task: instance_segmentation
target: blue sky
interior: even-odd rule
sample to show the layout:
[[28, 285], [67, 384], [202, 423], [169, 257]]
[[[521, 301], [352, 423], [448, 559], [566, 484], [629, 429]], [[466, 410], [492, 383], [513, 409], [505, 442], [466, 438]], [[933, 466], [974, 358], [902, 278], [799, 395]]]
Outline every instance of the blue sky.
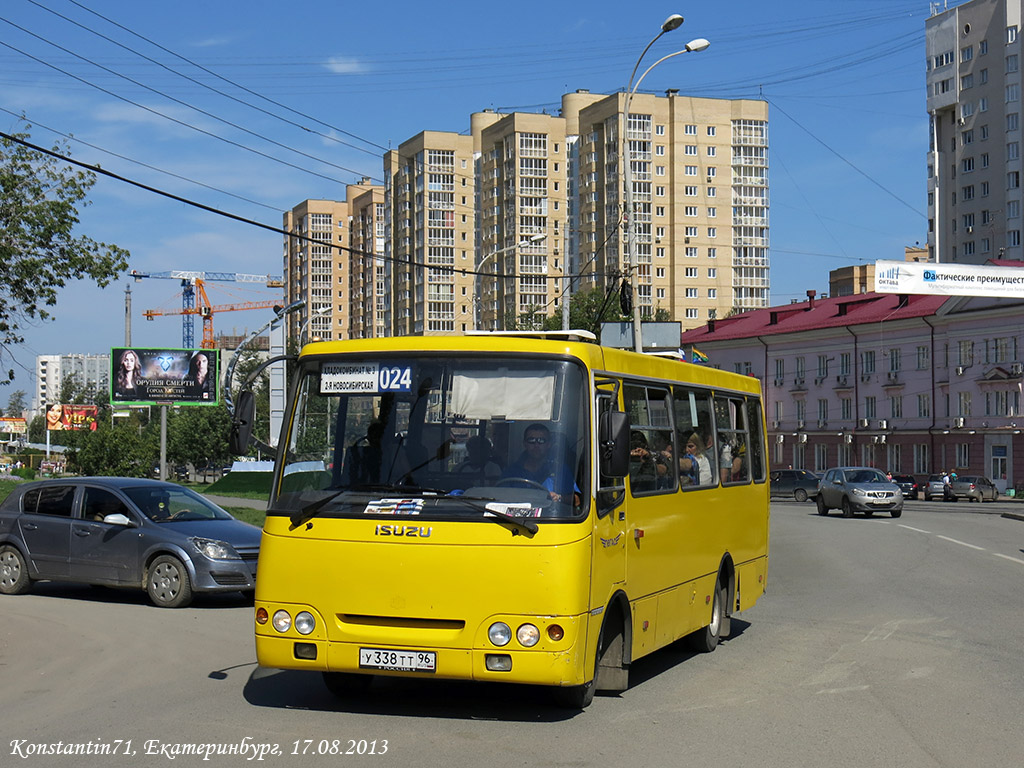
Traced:
[[[771, 264], [772, 304], [803, 298], [808, 288], [827, 293], [829, 270], [855, 263], [902, 258], [903, 246], [926, 241], [925, 176], [926, 149], [924, 23], [930, 12], [925, 0], [794, 0], [685, 3], [546, 3], [524, 0], [511, 6], [476, 2], [352, 4], [315, 0], [289, 5], [262, 0], [153, 3], [112, 0], [6, 0], [0, 7], [0, 131], [18, 132], [25, 114], [35, 143], [50, 147], [61, 134], [73, 134], [73, 157], [209, 206], [279, 228], [283, 211], [308, 198], [342, 199], [345, 186], [365, 175], [381, 181], [382, 153], [423, 130], [468, 132], [470, 113], [484, 109], [557, 112], [562, 94], [579, 88], [608, 94], [623, 89], [639, 54], [671, 13], [682, 13], [686, 22], [660, 39], [644, 61], [649, 63], [699, 37], [712, 41], [705, 52], [672, 58], [648, 74], [642, 90], [721, 98], [766, 98], [770, 105]], [[282, 237], [101, 177], [82, 218], [81, 232], [131, 251], [130, 268], [145, 271], [192, 269], [281, 274]], [[18, 388], [31, 392], [34, 355], [106, 351], [124, 341], [124, 291], [128, 278], [104, 290], [80, 282], [63, 291], [52, 322], [30, 328], [17, 354]], [[180, 345], [180, 317], [142, 319], [143, 309], [180, 307], [177, 282], [156, 279], [133, 283], [133, 343], [138, 346]], [[209, 294], [213, 304], [270, 299], [270, 294], [235, 284], [213, 284]], [[264, 310], [216, 314], [218, 332], [260, 327], [269, 317]]]

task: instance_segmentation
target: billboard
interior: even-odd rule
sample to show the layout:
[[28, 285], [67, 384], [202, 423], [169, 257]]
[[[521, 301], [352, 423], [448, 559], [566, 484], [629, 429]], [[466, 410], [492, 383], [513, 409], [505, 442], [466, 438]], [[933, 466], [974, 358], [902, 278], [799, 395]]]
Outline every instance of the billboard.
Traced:
[[217, 350], [204, 350], [124, 348], [112, 348], [111, 353], [111, 403], [198, 405], [213, 405], [219, 403], [219, 354]]
[[882, 293], [922, 294], [937, 296], [974, 296], [1001, 297], [1019, 299], [1024, 297], [1024, 269], [1014, 267], [949, 263], [887, 261], [880, 260], [875, 263], [875, 292]]
[[0, 433], [23, 434], [27, 433], [27, 423], [26, 419], [18, 417], [0, 417]]
[[97, 430], [98, 407], [93, 405], [51, 404], [46, 407], [46, 429], [53, 431], [64, 431], [87, 430], [93, 431]]

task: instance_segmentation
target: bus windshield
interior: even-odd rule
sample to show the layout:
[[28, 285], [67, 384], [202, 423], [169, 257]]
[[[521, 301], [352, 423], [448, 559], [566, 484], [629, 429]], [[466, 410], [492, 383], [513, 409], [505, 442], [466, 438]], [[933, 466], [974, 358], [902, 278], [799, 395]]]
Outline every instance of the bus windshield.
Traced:
[[385, 356], [314, 357], [303, 361], [295, 397], [271, 510], [297, 518], [365, 516], [415, 516], [420, 519], [475, 518], [490, 515], [496, 518], [583, 519], [588, 506], [590, 445], [587, 389], [583, 367], [569, 361], [529, 357], [507, 358], [486, 355], [457, 357], [419, 353], [405, 357]]

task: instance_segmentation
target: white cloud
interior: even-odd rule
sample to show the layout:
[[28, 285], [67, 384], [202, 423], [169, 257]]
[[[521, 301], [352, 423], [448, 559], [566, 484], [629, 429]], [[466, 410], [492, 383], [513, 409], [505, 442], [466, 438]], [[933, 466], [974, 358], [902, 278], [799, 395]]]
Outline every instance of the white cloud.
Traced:
[[328, 59], [324, 64], [325, 68], [331, 72], [337, 74], [360, 74], [370, 71], [366, 65], [354, 58], [334, 56]]

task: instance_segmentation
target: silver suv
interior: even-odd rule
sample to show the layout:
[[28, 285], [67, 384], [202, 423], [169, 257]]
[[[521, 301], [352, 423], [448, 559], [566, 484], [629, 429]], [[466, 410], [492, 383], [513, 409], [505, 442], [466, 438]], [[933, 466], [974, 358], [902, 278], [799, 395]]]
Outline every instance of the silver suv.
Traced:
[[855, 512], [860, 512], [870, 517], [874, 512], [887, 511], [894, 518], [900, 517], [903, 509], [904, 499], [900, 488], [888, 479], [886, 475], [878, 469], [869, 467], [840, 467], [828, 470], [821, 481], [817, 497], [817, 510], [820, 515], [827, 515], [830, 509], [840, 509], [845, 517], [852, 517]]

